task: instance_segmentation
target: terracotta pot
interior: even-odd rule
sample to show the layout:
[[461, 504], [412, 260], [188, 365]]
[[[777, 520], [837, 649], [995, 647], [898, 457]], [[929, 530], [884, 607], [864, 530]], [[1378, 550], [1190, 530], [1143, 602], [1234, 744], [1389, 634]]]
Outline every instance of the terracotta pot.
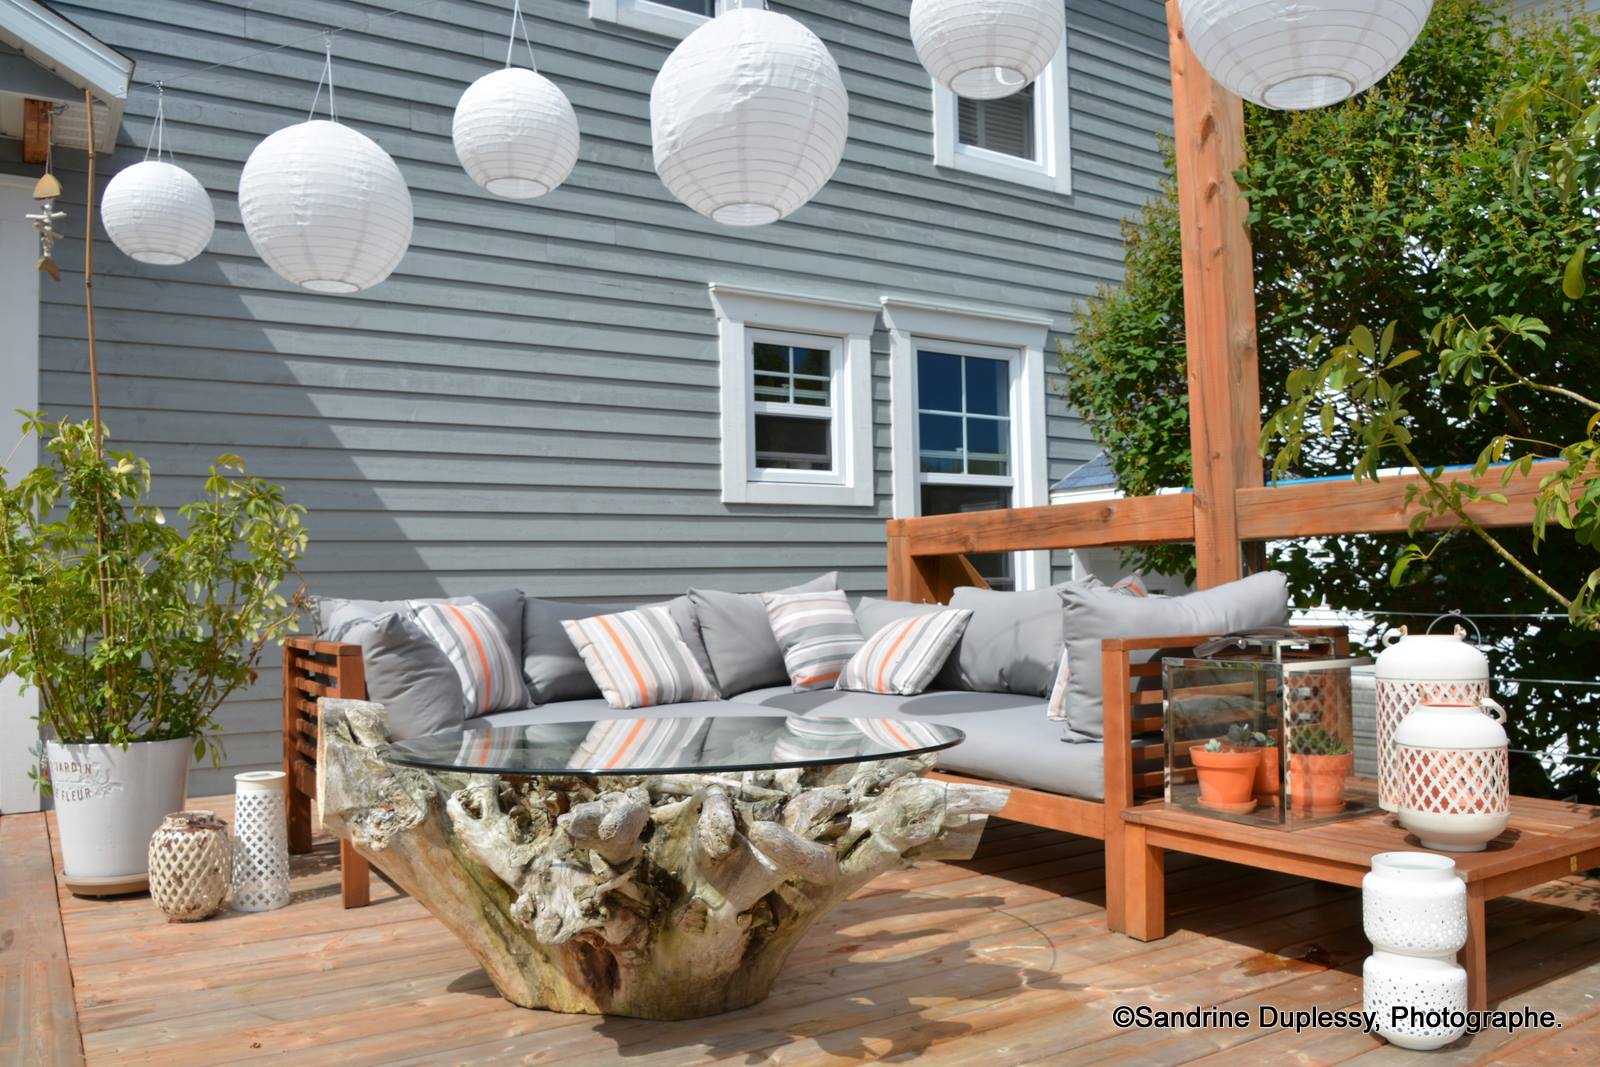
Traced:
[[1261, 754], [1261, 749], [1237, 749], [1212, 752], [1198, 746], [1190, 750], [1190, 758], [1197, 770], [1201, 804], [1223, 805], [1236, 805], [1251, 802]]
[[1281, 792], [1281, 776], [1279, 750], [1275, 747], [1259, 748], [1259, 762], [1254, 783], [1254, 793], [1259, 797], [1275, 797]]
[[1325, 755], [1291, 754], [1289, 762], [1290, 790], [1293, 808], [1297, 811], [1318, 814], [1342, 810], [1345, 800], [1345, 784], [1353, 769], [1353, 754], [1346, 753], [1341, 755]]

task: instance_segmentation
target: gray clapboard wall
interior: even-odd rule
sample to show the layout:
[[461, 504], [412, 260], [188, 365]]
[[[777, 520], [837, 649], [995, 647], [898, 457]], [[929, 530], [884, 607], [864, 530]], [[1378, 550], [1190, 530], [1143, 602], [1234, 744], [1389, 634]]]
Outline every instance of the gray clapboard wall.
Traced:
[[[441, 0], [337, 37], [335, 68], [340, 116], [394, 155], [415, 197], [413, 247], [388, 282], [358, 297], [321, 297], [292, 290], [257, 259], [240, 227], [235, 195], [240, 166], [261, 137], [305, 117], [322, 62], [317, 40], [174, 83], [166, 96], [170, 139], [181, 161], [211, 190], [219, 224], [207, 254], [180, 268], [147, 268], [97, 244], [99, 349], [106, 417], [116, 443], [151, 459], [163, 504], [192, 495], [213, 455], [232, 450], [310, 509], [311, 552], [303, 572], [316, 593], [415, 597], [516, 586], [540, 596], [625, 600], [676, 594], [692, 584], [759, 590], [835, 568], [850, 591], [882, 591], [889, 496], [887, 338], [875, 343], [876, 508], [729, 506], [720, 502], [717, 353], [708, 282], [876, 301], [880, 295], [1046, 309], [1067, 332], [1077, 303], [1122, 271], [1119, 220], [1154, 192], [1161, 170], [1157, 134], [1171, 128], [1165, 26], [1159, 0], [1068, 0], [1073, 195], [1062, 196], [932, 166], [930, 84], [907, 39], [908, 0], [809, 0], [772, 6], [810, 25], [838, 59], [851, 99], [850, 141], [842, 167], [814, 202], [780, 224], [743, 232], [716, 226], [673, 201], [652, 171], [647, 92], [673, 41], [590, 21], [586, 1], [538, 0], [526, 7], [540, 68], [572, 98], [584, 134], [580, 163], [564, 187], [531, 205], [481, 195], [457, 165], [449, 137], [452, 109], [464, 87], [503, 58], [509, 2]], [[400, 5], [317, 0], [58, 0], [61, 13], [138, 62], [137, 80], [167, 78], [337, 24], [350, 24]], [[81, 286], [45, 284], [40, 395], [52, 414], [85, 414], [87, 389]], [[255, 688], [225, 707], [229, 772], [279, 760], [277, 670], [269, 662]], [[1049, 441], [1052, 480], [1095, 452], [1087, 432], [1056, 394], [1052, 378]], [[145, 89], [132, 96], [108, 174], [141, 158], [155, 97]], [[81, 205], [81, 157], [64, 154], [58, 169]], [[195, 776], [196, 794], [225, 789], [226, 778], [206, 769]], [[60, 248], [63, 265], [81, 263], [81, 241]]]

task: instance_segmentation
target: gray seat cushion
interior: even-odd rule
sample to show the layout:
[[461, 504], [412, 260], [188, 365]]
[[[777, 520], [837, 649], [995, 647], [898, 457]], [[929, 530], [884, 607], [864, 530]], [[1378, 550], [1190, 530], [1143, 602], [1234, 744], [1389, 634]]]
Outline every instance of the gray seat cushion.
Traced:
[[1047, 719], [1045, 702], [1036, 696], [934, 690], [911, 696], [886, 695], [828, 690], [795, 693], [785, 686], [740, 694], [729, 703], [779, 710], [814, 717], [869, 717], [899, 719], [914, 718], [955, 727], [967, 733], [964, 742], [939, 753], [939, 768], [955, 773], [970, 774], [1019, 786], [1100, 801], [1104, 794], [1102, 747], [1097, 743], [1070, 743], [1063, 739], [1062, 724]]

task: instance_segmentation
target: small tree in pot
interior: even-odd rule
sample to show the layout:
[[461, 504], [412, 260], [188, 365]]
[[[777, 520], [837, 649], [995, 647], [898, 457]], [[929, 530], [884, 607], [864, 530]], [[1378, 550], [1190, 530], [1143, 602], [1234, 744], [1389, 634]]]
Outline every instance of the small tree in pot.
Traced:
[[216, 710], [228, 696], [254, 680], [261, 649], [292, 626], [299, 607], [279, 591], [307, 546], [301, 506], [286, 502], [281, 487], [247, 475], [239, 458], [225, 454], [209, 469], [202, 498], [177, 509], [183, 522], [173, 525], [151, 501], [150, 465], [129, 453], [103, 452], [94, 421], [49, 423], [32, 414], [26, 428], [42, 441], [48, 462], [14, 481], [0, 467], [0, 675], [14, 674], [40, 692], [39, 722], [51, 739], [47, 745], [68, 883], [82, 888], [136, 888], [145, 870], [147, 842], [165, 814], [183, 808], [189, 758], [221, 757]]

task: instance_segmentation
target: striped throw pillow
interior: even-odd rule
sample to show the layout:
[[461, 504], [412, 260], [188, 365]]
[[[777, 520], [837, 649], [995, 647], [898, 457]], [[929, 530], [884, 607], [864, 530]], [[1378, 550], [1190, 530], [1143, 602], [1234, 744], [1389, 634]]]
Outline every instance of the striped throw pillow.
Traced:
[[567, 763], [574, 770], [606, 770], [621, 767], [642, 767], [674, 764], [693, 745], [701, 744], [708, 718], [613, 719], [596, 721]]
[[972, 614], [969, 609], [946, 609], [893, 622], [869, 637], [846, 665], [836, 684], [837, 689], [885, 694], [914, 695], [923, 692], [932, 681], [959, 640]]
[[528, 705], [526, 686], [522, 677], [520, 659], [512, 651], [500, 624], [486, 606], [474, 600], [461, 603], [411, 602], [411, 618], [433, 642], [443, 650], [455, 670], [463, 692], [466, 717], [470, 718], [494, 711], [519, 709]]
[[647, 606], [638, 609], [577, 620], [562, 620], [563, 626], [609, 706], [618, 709], [720, 699], [719, 692], [700, 667], [665, 606]]
[[761, 594], [772, 630], [782, 654], [791, 685], [796, 692], [833, 687], [844, 665], [860, 649], [864, 639], [844, 592], [836, 590], [786, 594], [778, 593]]
[[[1070, 676], [1070, 667], [1067, 649], [1064, 645], [1060, 654], [1056, 676], [1047, 706], [1047, 717], [1052, 720], [1065, 721], [1069, 718], [1066, 707]], [[1120, 594], [1137, 597], [1147, 597], [1148, 593], [1141, 580], [1136, 576], [1129, 576], [1116, 583], [1112, 589]]]

